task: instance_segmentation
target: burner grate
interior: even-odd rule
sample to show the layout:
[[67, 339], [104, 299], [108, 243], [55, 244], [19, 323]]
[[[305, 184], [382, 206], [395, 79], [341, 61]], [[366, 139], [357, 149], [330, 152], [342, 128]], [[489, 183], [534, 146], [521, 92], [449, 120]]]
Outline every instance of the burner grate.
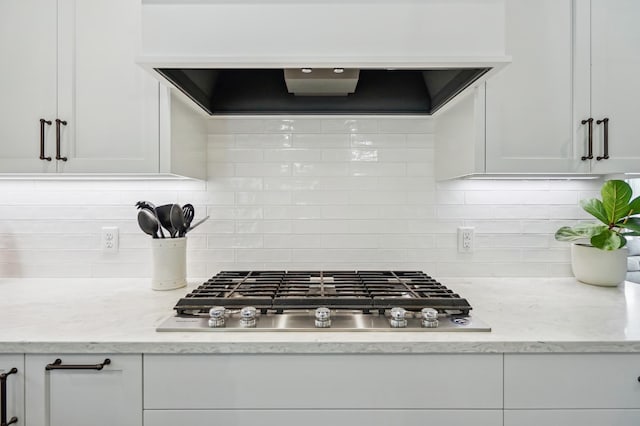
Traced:
[[195, 312], [207, 313], [212, 306], [223, 306], [228, 309], [235, 309], [246, 306], [252, 306], [264, 312], [270, 310], [313, 309], [323, 306], [332, 309], [349, 309], [367, 312], [374, 310], [380, 311], [394, 307], [400, 307], [414, 311], [429, 307], [441, 311], [454, 310], [466, 315], [472, 309], [467, 301], [421, 271], [223, 271], [207, 281], [180, 300], [174, 308], [178, 313]]

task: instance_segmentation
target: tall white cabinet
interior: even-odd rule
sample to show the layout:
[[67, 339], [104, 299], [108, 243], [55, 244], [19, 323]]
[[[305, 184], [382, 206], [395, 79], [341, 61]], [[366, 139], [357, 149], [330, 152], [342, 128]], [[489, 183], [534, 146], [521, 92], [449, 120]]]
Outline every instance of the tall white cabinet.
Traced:
[[134, 0], [95, 0], [90, 2], [77, 0], [4, 0], [0, 5], [0, 50], [3, 60], [2, 78], [0, 82], [0, 173], [31, 173], [54, 172], [89, 173], [158, 173], [159, 135], [159, 84], [135, 63], [139, 24], [140, 1]]

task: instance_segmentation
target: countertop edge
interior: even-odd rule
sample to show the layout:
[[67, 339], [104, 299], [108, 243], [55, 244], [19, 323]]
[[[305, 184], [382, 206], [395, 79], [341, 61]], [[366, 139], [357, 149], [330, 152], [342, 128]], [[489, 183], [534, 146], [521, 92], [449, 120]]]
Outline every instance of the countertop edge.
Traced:
[[640, 353], [640, 342], [621, 341], [601, 342], [566, 342], [525, 341], [521, 342], [231, 342], [227, 343], [189, 342], [0, 342], [0, 354], [17, 353], [110, 353], [133, 354], [285, 354], [408, 354], [459, 353]]

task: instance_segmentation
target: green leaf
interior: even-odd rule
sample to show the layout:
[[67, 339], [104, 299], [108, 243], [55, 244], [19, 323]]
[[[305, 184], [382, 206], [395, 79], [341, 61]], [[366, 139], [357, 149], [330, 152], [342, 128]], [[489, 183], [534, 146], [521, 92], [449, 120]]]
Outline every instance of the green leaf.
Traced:
[[580, 204], [583, 209], [598, 219], [603, 223], [608, 225], [609, 223], [607, 213], [603, 204], [600, 200], [596, 199], [590, 199], [586, 200], [581, 200]]
[[631, 217], [626, 220], [626, 222], [623, 220], [616, 223], [616, 226], [620, 228], [634, 230], [632, 231], [640, 232], [640, 218], [636, 217]]
[[596, 235], [597, 235], [608, 229], [607, 226], [595, 223], [582, 223], [584, 224], [579, 224], [572, 227], [565, 226], [560, 228], [555, 234], [555, 239], [559, 241], [573, 241], [581, 239], [589, 239]]
[[640, 214], [640, 197], [637, 197], [630, 202], [629, 207], [629, 214], [633, 216], [634, 215]]
[[611, 224], [616, 222], [622, 218], [628, 215], [630, 209], [629, 204], [632, 194], [632, 189], [627, 183], [621, 180], [611, 180], [604, 183], [601, 190], [602, 201], [606, 214], [608, 223]]
[[626, 237], [629, 236], [640, 236], [640, 232], [635, 231], [633, 232], [627, 232], [620, 234]]
[[606, 230], [592, 237], [590, 241], [593, 246], [603, 250], [611, 251], [616, 250], [622, 247], [626, 244], [626, 239], [622, 236], [611, 230], [607, 229]]

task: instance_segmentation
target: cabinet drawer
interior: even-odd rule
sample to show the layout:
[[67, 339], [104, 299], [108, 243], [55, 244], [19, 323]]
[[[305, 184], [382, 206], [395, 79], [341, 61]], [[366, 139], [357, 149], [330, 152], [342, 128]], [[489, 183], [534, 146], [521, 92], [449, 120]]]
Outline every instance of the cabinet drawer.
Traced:
[[[73, 426], [77, 425], [106, 426], [134, 426], [142, 424], [142, 356], [129, 354], [27, 354], [25, 360], [26, 379], [25, 392], [27, 415], [25, 426]], [[100, 369], [95, 367], [100, 364]]]
[[566, 426], [570, 425], [591, 426], [636, 426], [640, 424], [640, 410], [505, 410], [504, 415], [504, 426]]
[[311, 426], [346, 425], [388, 426], [397, 424], [405, 426], [423, 426], [428, 424], [454, 426], [496, 426], [502, 424], [502, 410], [414, 410], [408, 411], [394, 410], [249, 410], [147, 410], [144, 413], [144, 426], [206, 425], [244, 426], [249, 425], [278, 426], [296, 426], [300, 425]]
[[502, 356], [495, 354], [461, 355], [344, 355], [340, 354], [248, 355], [147, 355], [144, 361], [144, 405], [146, 409], [294, 409], [332, 408], [345, 409], [371, 408], [384, 409], [413, 408], [502, 408]]
[[640, 408], [640, 355], [634, 354], [553, 354], [519, 355], [505, 355], [504, 363], [505, 388], [505, 408]]

